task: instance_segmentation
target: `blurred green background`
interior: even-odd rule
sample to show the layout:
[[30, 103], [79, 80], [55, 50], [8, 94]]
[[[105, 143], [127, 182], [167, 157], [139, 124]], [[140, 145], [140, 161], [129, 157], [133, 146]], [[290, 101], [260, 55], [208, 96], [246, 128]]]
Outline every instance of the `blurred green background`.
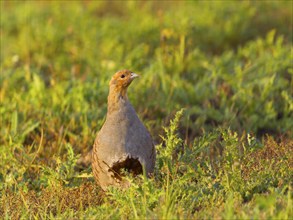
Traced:
[[[179, 126], [179, 134], [184, 139], [184, 143], [191, 146], [195, 138], [208, 134], [218, 128], [225, 129], [229, 128], [244, 136], [248, 133], [260, 140], [268, 134], [279, 140], [286, 138], [292, 140], [293, 115], [292, 20], [292, 1], [89, 1], [1, 1], [1, 22], [0, 26], [1, 48], [0, 112], [1, 116], [0, 148], [1, 154], [1, 179], [5, 179], [14, 168], [18, 170], [14, 176], [17, 181], [29, 168], [20, 168], [22, 163], [43, 164], [53, 167], [52, 157], [57, 155], [64, 159], [69, 144], [76, 153], [84, 153], [91, 148], [96, 134], [105, 119], [107, 107], [108, 81], [115, 72], [122, 69], [129, 69], [141, 75], [128, 89], [128, 95], [132, 104], [157, 143], [161, 142], [162, 129], [179, 109], [184, 108], [184, 114]], [[32, 156], [29, 152], [37, 152], [36, 156]]]
[[[106, 112], [106, 100], [108, 89], [108, 81], [115, 72], [121, 69], [129, 69], [142, 75], [129, 89], [129, 97], [135, 108], [155, 138], [172, 114], [181, 108], [185, 108], [186, 112], [181, 131], [185, 137], [190, 139], [219, 126], [229, 127], [234, 130], [252, 132], [259, 136], [268, 133], [276, 135], [288, 133], [293, 126], [292, 113], [293, 106], [292, 97], [292, 1], [245, 1], [241, 2], [205, 1], [165, 1], [159, 2], [111, 1], [1, 1], [1, 142], [7, 143], [7, 138], [30, 127], [30, 131], [21, 138], [28, 143], [33, 142], [42, 129], [45, 133], [45, 140], [53, 142], [60, 137], [60, 132], [78, 148], [83, 148], [92, 144], [95, 133], [100, 127]], [[17, 124], [12, 123], [17, 116]]]

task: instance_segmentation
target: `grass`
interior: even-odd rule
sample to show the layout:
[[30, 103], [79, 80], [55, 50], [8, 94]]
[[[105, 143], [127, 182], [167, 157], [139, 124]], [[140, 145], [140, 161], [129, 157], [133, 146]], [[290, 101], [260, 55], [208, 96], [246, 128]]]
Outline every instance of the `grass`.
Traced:
[[[4, 219], [66, 219], [70, 218], [87, 219], [153, 218], [164, 219], [206, 218], [229, 219], [292, 219], [292, 148], [293, 144], [292, 131], [293, 124], [292, 9], [290, 1], [194, 2], [129, 2], [76, 1], [72, 2], [48, 1], [1, 1], [1, 18], [0, 29], [1, 45], [0, 112], [1, 116], [0, 143], [0, 216]], [[117, 70], [125, 68], [136, 72], [142, 76], [129, 89], [129, 98], [155, 140], [158, 154], [154, 177], [149, 179], [143, 176], [127, 177], [133, 183], [127, 191], [114, 188], [105, 193], [94, 182], [90, 167], [82, 169], [76, 165], [77, 159], [91, 148], [96, 134], [104, 121], [107, 107], [108, 81]]]

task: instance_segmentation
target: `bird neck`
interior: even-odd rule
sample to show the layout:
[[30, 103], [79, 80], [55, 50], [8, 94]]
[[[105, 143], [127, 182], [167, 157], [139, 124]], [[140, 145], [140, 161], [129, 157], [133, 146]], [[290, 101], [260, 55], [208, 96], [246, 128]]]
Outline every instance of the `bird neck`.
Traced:
[[128, 101], [127, 92], [127, 88], [120, 87], [114, 86], [110, 86], [110, 88], [108, 98], [108, 113], [110, 113], [120, 108], [121, 104], [126, 103], [124, 102]]

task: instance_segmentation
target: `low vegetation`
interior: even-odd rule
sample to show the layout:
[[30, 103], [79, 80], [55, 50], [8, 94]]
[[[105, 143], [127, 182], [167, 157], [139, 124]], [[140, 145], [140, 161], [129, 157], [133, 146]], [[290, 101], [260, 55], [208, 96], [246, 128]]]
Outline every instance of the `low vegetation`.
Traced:
[[[72, 2], [48, 1], [1, 1], [1, 45], [0, 112], [1, 116], [0, 147], [0, 217], [6, 219], [53, 219], [57, 218], [96, 219], [187, 219], [215, 218], [220, 219], [292, 219], [293, 127], [292, 9], [290, 1], [195, 2], [138, 2], [76, 1]], [[156, 142], [157, 158], [154, 176], [148, 180], [144, 175], [135, 177], [127, 176], [132, 184], [128, 190], [113, 188], [104, 193], [94, 181], [90, 167], [82, 167], [77, 164], [78, 159], [91, 148], [96, 134], [104, 121], [107, 108], [108, 81], [118, 69], [129, 69], [142, 75], [129, 89], [129, 98]]]

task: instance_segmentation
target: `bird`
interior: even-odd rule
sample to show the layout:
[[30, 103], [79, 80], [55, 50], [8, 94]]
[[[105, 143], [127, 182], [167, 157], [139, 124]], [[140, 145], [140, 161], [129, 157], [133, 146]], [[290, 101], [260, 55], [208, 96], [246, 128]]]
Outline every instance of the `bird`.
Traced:
[[156, 157], [156, 153], [154, 143], [150, 134], [137, 115], [134, 108], [129, 101], [127, 94], [127, 89], [129, 86], [139, 75], [129, 70], [120, 70], [114, 74], [110, 81], [108, 98], [106, 119], [103, 125], [97, 135], [93, 146], [92, 157], [92, 167], [94, 178], [104, 191], [108, 189], [109, 186], [114, 186], [125, 188], [130, 186], [130, 183], [125, 179], [123, 170], [127, 171], [135, 176], [143, 173], [144, 169], [147, 177], [151, 176], [154, 170]]

